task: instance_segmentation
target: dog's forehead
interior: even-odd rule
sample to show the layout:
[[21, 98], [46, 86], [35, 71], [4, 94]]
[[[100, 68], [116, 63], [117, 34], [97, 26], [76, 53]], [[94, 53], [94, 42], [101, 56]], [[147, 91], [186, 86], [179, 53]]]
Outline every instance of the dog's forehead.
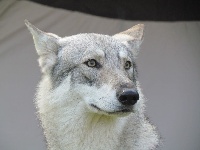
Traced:
[[97, 34], [91, 33], [87, 33], [89, 34], [80, 34], [69, 37], [63, 38], [60, 43], [61, 43], [62, 51], [62, 55], [66, 55], [66, 57], [72, 57], [72, 54], [74, 57], [82, 55], [80, 56], [82, 56], [90, 54], [100, 55], [101, 56], [106, 54], [107, 55], [112, 55], [110, 56], [119, 55], [120, 50], [121, 51], [127, 54], [128, 49], [124, 44], [110, 36], [106, 35]]

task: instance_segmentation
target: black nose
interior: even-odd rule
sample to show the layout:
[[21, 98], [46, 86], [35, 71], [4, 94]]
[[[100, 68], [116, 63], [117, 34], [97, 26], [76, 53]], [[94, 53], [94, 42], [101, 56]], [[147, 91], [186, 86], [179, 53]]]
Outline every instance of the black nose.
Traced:
[[130, 105], [128, 106], [133, 105], [139, 100], [139, 95], [137, 91], [132, 89], [123, 89], [121, 93], [119, 94], [118, 98], [120, 102], [124, 105]]

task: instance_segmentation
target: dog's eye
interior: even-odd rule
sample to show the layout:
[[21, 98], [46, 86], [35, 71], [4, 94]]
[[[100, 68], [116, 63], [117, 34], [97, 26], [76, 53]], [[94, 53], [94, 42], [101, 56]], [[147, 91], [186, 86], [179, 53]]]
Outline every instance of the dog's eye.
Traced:
[[90, 59], [84, 63], [89, 67], [97, 67], [97, 61], [93, 59]]
[[126, 61], [124, 68], [127, 70], [131, 68], [131, 66], [132, 66], [130, 61]]

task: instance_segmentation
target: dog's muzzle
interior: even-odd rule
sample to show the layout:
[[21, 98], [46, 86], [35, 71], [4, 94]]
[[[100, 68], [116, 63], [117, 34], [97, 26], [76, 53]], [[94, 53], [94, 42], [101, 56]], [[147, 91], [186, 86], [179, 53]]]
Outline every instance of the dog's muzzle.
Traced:
[[125, 88], [123, 89], [117, 93], [117, 95], [119, 102], [123, 105], [127, 106], [131, 106], [135, 104], [139, 99], [139, 93], [134, 89]]

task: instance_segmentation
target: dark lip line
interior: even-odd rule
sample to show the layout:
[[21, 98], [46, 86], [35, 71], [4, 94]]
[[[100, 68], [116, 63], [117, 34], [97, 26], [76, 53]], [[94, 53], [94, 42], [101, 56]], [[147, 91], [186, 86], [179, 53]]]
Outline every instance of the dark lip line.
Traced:
[[105, 112], [109, 114], [122, 113], [132, 112], [129, 110], [131, 109], [123, 109], [118, 111], [108, 112], [101, 110], [100, 108], [93, 104], [91, 104], [89, 105], [95, 108], [100, 111]]

